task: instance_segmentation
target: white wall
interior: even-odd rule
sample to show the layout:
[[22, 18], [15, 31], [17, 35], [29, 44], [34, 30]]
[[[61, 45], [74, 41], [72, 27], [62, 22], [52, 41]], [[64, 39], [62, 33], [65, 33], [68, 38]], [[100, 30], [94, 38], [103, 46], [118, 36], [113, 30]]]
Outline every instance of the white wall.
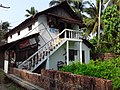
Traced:
[[57, 32], [58, 33], [51, 32], [48, 24], [47, 23], [47, 17], [45, 15], [41, 15], [38, 19], [38, 23], [39, 25], [38, 29], [40, 33], [41, 36], [39, 36], [40, 43], [39, 41], [40, 46], [44, 45], [45, 43], [56, 37], [59, 33]]
[[[37, 30], [38, 28], [36, 28], [38, 26], [38, 22], [36, 22], [32, 25], [32, 30], [29, 31], [27, 26], [26, 28], [20, 31], [20, 35], [18, 35], [18, 32], [15, 33], [15, 34], [12, 35], [12, 38], [10, 36], [8, 37], [8, 43], [18, 40], [20, 39], [27, 36], [32, 35], [32, 34], [38, 33], [38, 31]], [[36, 28], [36, 29], [35, 28]]]
[[8, 60], [4, 60], [4, 72], [7, 73], [8, 73]]
[[[84, 50], [85, 54], [85, 62], [86, 64], [89, 63], [90, 57], [90, 48], [87, 47], [89, 46], [86, 46], [83, 42], [82, 45], [82, 50]], [[73, 47], [75, 50], [79, 50], [80, 49], [80, 43], [79, 42], [75, 42], [74, 47]], [[81, 55], [79, 53], [81, 52], [78, 51], [78, 54], [77, 59], [79, 59], [79, 55]]]
[[[65, 55], [62, 55], [65, 53], [65, 49], [63, 48], [66, 48], [66, 43], [61, 47], [51, 56], [50, 55], [49, 62], [49, 68], [52, 69], [57, 70], [58, 68], [57, 67], [57, 63], [58, 61], [62, 61], [65, 62]], [[79, 57], [80, 53], [79, 51], [80, 45], [79, 47], [80, 43], [79, 45], [80, 42], [69, 42], [69, 49], [72, 49], [77, 50], [77, 56], [75, 56], [75, 60], [79, 61], [80, 55]], [[82, 50], [86, 51], [85, 52], [85, 62], [86, 64], [89, 63], [90, 57], [90, 50], [83, 42], [82, 44]], [[69, 63], [71, 63], [70, 61]]]
[[58, 49], [54, 54], [53, 53], [51, 57], [50, 55], [50, 59], [49, 62], [50, 60], [49, 64], [49, 68], [55, 70], [59, 69], [57, 67], [57, 62], [60, 61], [66, 62], [65, 61], [65, 55], [63, 55], [65, 52], [64, 48], [67, 46], [64, 45]]
[[90, 48], [88, 48], [83, 42], [82, 45], [82, 50], [86, 51], [85, 52], [85, 62], [86, 64], [89, 63], [90, 59]]

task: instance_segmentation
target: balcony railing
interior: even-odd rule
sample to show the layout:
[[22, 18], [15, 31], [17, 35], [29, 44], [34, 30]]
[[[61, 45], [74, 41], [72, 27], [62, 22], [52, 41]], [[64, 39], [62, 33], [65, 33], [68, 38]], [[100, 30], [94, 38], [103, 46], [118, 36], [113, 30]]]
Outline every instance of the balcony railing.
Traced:
[[82, 32], [74, 30], [69, 29], [65, 29], [60, 33], [64, 32], [64, 35], [62, 36], [63, 38], [72, 39], [79, 39], [83, 38]]

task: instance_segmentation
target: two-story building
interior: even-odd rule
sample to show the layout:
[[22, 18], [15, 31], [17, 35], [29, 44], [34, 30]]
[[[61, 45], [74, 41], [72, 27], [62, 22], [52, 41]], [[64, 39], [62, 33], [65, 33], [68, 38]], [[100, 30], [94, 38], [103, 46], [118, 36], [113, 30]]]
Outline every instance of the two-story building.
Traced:
[[6, 37], [8, 41], [8, 43], [2, 46], [1, 45], [1, 50], [4, 51], [4, 59], [5, 63], [4, 64], [4, 69], [7, 73], [9, 65], [10, 66], [12, 66], [23, 69], [26, 69], [30, 71], [34, 71], [35, 72], [40, 71], [41, 68], [57, 70], [64, 64], [68, 65], [72, 62], [74, 61], [78, 61], [81, 63], [89, 63], [90, 57], [90, 49], [92, 45], [86, 40], [83, 37], [81, 28], [85, 27], [85, 25], [80, 17], [79, 18], [76, 14], [68, 4], [67, 2], [62, 2], [61, 4], [51, 7], [43, 11], [39, 12], [35, 15], [27, 19], [17, 26], [11, 30], [6, 34]]

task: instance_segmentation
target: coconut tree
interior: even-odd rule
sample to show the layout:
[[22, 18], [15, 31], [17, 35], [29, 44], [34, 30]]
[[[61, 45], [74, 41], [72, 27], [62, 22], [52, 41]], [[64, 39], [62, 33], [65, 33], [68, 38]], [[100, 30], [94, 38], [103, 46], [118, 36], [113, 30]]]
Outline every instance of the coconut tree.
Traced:
[[87, 26], [87, 36], [91, 35], [89, 34], [93, 34], [97, 33], [98, 37], [98, 46], [99, 44], [100, 34], [100, 30], [102, 30], [102, 25], [103, 25], [101, 20], [100, 22], [101, 18], [100, 20], [102, 13], [102, 11], [104, 7], [103, 6], [103, 0], [96, 0], [96, 4], [94, 4], [91, 0], [90, 2], [88, 1], [84, 2], [84, 4], [88, 4], [90, 6], [85, 8], [84, 7], [84, 12], [88, 14], [87, 15], [84, 19], [84, 21]]
[[8, 22], [3, 22], [2, 25], [2, 30], [7, 31], [8, 29], [9, 26], [10, 28], [10, 23]]
[[57, 5], [66, 0], [52, 0], [51, 2], [50, 0], [49, 6], [52, 6]]
[[4, 40], [4, 36], [8, 29], [9, 26], [10, 28], [10, 23], [8, 22], [4, 22], [2, 23], [1, 21], [0, 28], [0, 42], [3, 38]]
[[38, 11], [34, 9], [36, 8], [32, 7], [31, 8], [30, 10], [26, 9], [27, 14], [24, 15], [27, 17], [34, 16]]
[[83, 9], [83, 3], [82, 5], [83, 0], [54, 0], [50, 1], [49, 5], [52, 6], [57, 5], [64, 1], [68, 1], [67, 2], [72, 8], [75, 13], [79, 15], [77, 16], [81, 16], [81, 12]]

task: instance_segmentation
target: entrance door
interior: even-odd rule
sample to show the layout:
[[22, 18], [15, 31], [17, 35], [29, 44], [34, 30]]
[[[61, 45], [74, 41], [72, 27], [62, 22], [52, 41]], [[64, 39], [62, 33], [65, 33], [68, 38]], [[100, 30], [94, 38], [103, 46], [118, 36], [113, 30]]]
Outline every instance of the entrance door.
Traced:
[[85, 63], [85, 52], [86, 51], [82, 50], [82, 63]]

